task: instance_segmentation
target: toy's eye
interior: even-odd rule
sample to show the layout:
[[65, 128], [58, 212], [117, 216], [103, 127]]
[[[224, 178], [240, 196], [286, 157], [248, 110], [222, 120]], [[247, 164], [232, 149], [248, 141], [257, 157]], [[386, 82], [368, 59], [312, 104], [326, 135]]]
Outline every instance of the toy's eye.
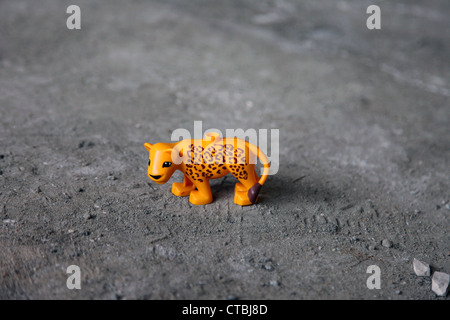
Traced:
[[149, 159], [148, 163], [148, 166], [150, 166], [151, 161]]
[[165, 167], [169, 167], [173, 164], [170, 162], [164, 162], [162, 166], [163, 168]]

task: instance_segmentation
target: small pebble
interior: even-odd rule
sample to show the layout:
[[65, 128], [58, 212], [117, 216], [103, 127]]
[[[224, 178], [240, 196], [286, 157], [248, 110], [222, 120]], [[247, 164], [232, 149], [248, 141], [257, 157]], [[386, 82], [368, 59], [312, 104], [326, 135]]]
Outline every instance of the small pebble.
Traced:
[[386, 239], [382, 240], [382, 243], [381, 243], [383, 247], [390, 248], [393, 246], [392, 242], [390, 240]]
[[83, 218], [87, 220], [92, 219], [94, 219], [96, 216], [90, 213], [85, 213], [83, 216]]
[[432, 291], [438, 295], [439, 296], [446, 296], [448, 292], [450, 281], [450, 275], [442, 272], [434, 272], [432, 279]]
[[414, 271], [417, 276], [430, 276], [430, 267], [429, 265], [414, 258], [413, 263], [413, 267]]
[[269, 259], [264, 259], [261, 261], [259, 262], [263, 262], [262, 267], [264, 269], [268, 271], [273, 271], [275, 268], [272, 261]]
[[270, 285], [276, 288], [278, 288], [280, 283], [276, 280], [271, 280], [270, 283]]

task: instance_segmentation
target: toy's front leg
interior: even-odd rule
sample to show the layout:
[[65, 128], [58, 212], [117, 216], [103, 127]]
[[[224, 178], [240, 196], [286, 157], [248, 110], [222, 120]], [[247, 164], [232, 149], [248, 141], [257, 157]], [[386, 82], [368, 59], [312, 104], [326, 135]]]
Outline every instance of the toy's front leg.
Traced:
[[195, 188], [194, 184], [191, 181], [185, 174], [184, 177], [184, 181], [183, 183], [177, 182], [173, 183], [172, 188], [172, 193], [177, 196], [188, 196]]
[[191, 191], [189, 201], [194, 204], [197, 205], [202, 205], [206, 204], [211, 203], [213, 199], [209, 181], [207, 178], [205, 181], [199, 182], [198, 180], [193, 182], [197, 190]]

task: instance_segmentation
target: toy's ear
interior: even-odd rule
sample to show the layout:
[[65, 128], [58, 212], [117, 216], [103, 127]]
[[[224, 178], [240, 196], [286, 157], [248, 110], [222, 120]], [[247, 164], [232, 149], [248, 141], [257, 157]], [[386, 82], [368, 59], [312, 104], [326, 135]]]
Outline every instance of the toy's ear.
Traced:
[[148, 143], [145, 143], [144, 145], [146, 149], [150, 152], [152, 147], [153, 147], [153, 145]]

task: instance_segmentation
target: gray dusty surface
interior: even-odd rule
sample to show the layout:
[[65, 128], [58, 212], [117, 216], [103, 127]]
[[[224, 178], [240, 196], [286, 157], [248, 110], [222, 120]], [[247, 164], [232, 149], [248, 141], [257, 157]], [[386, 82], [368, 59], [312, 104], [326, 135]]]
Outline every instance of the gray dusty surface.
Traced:
[[[82, 30], [70, 31], [66, 27], [68, 1], [0, 1], [0, 299], [251, 299], [438, 299], [431, 290], [431, 277], [416, 277], [411, 264], [414, 258], [431, 264], [432, 269], [449, 273], [450, 155], [449, 117], [450, 113], [450, 2], [446, 1], [278, 1], [75, 1], [81, 8]], [[180, 127], [192, 130], [194, 120], [203, 120], [203, 128], [280, 128], [280, 171], [269, 178], [256, 205], [244, 208], [233, 204], [234, 177], [212, 181], [214, 203], [204, 206], [190, 206], [188, 199], [172, 196], [169, 185], [151, 184], [146, 174], [148, 154], [142, 143], [169, 141], [172, 130]], [[366, 7], [379, 3], [382, 13], [382, 30], [371, 31], [366, 28]], [[66, 268], [73, 264], [81, 268], [82, 290], [66, 289]], [[366, 267], [377, 264], [381, 270], [381, 290], [368, 290]], [[391, 247], [380, 245], [385, 238], [393, 243]], [[171, 181], [181, 181], [179, 173]]]

